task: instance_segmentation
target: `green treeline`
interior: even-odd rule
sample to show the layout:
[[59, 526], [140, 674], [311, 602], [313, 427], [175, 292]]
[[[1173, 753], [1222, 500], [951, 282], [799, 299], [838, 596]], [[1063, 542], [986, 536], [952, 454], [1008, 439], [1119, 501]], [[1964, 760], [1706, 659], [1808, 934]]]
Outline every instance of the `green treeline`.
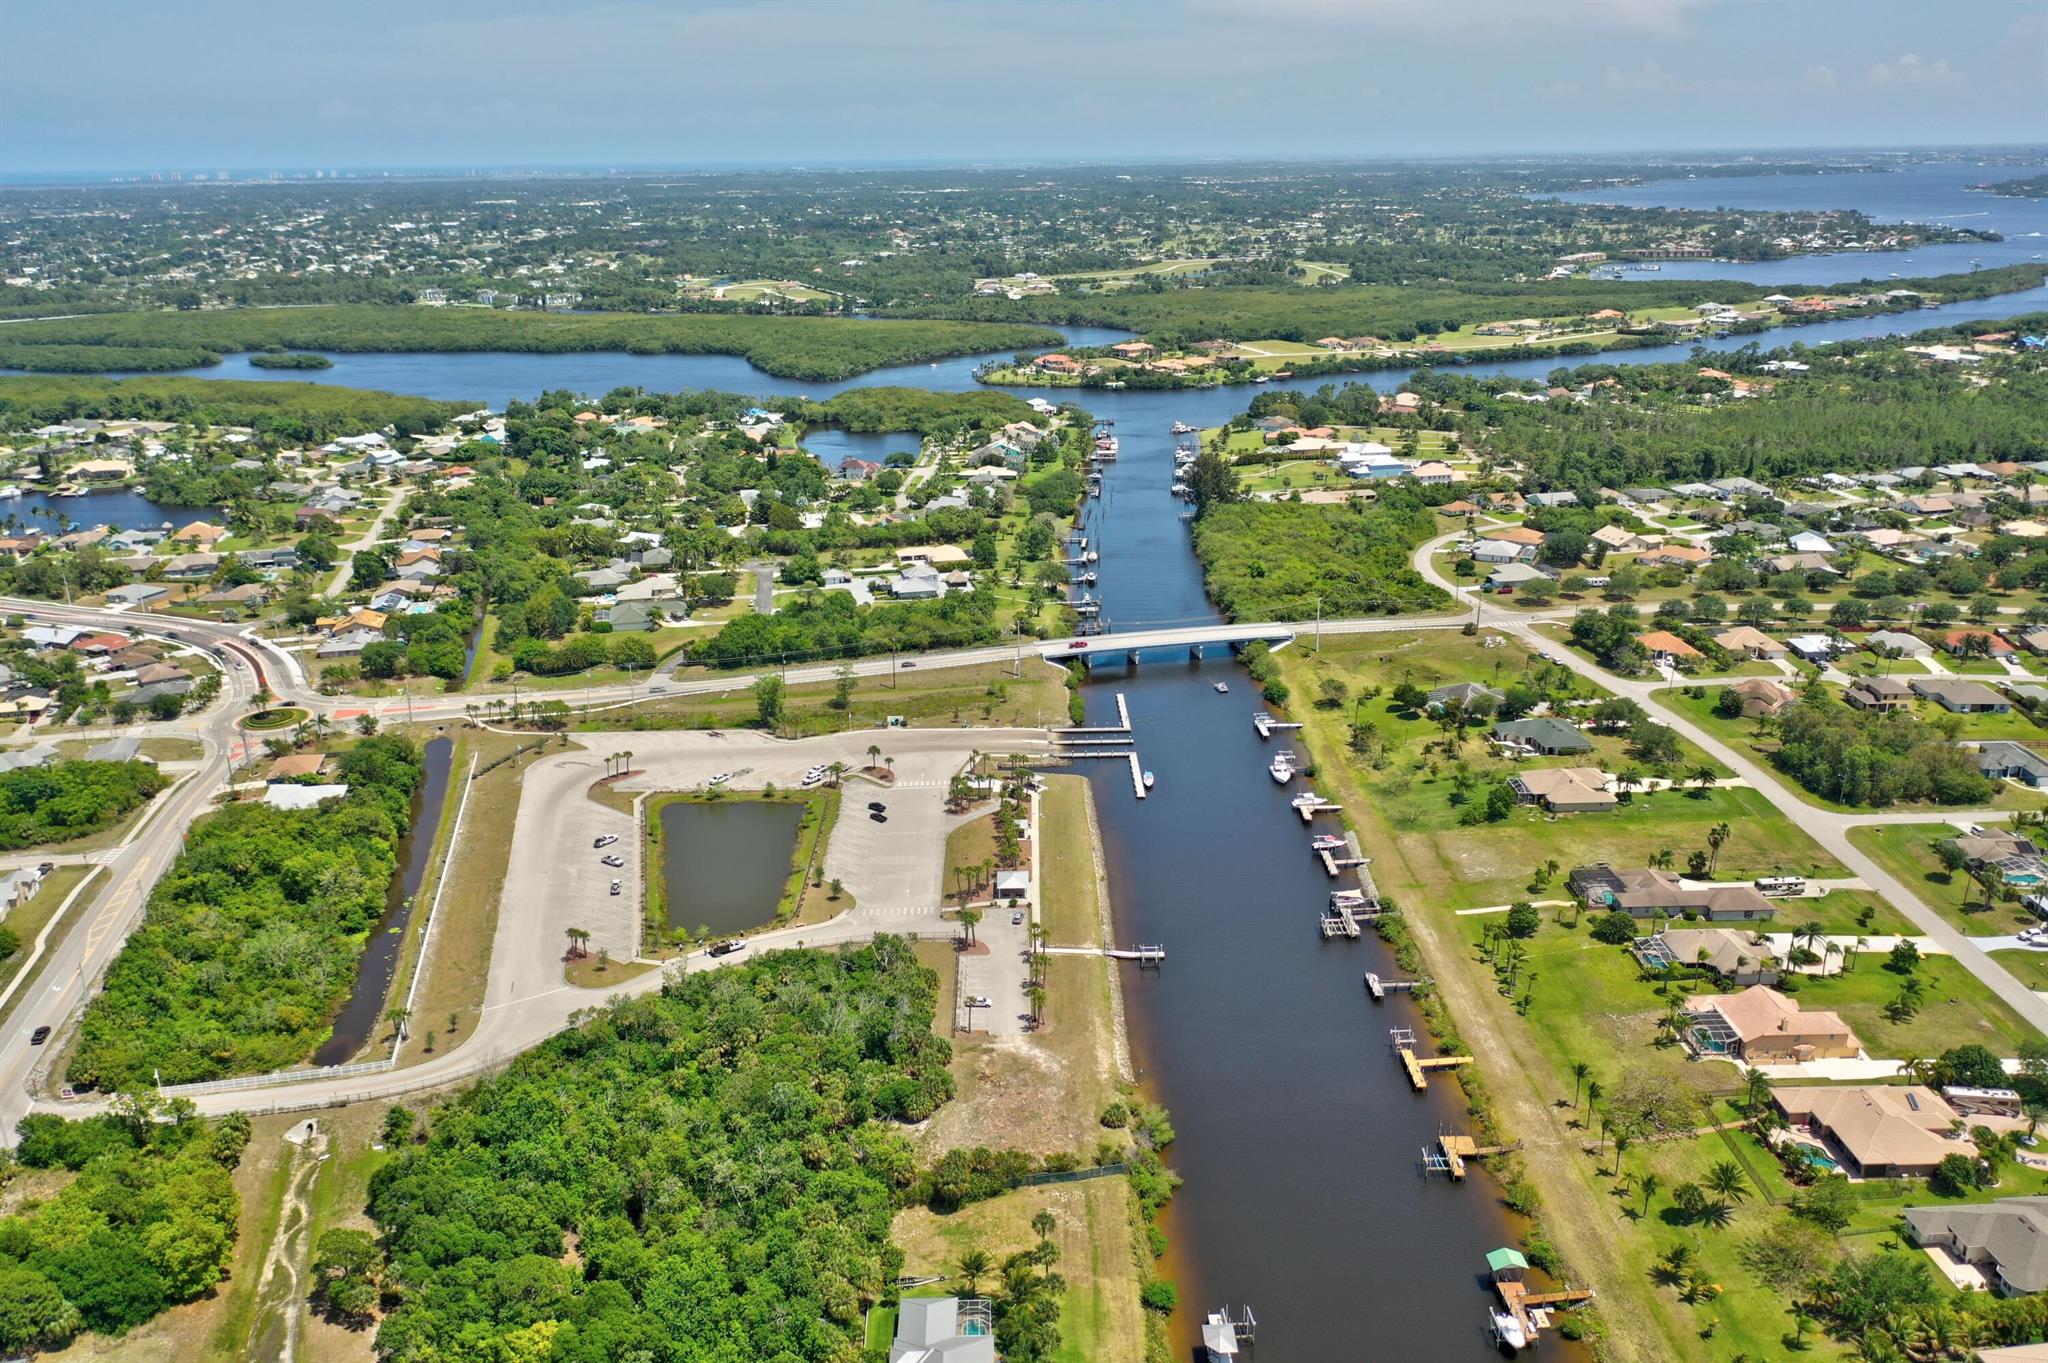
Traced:
[[917, 1178], [913, 1150], [894, 1124], [924, 1118], [952, 1093], [949, 1044], [932, 1033], [937, 981], [900, 938], [837, 952], [782, 952], [746, 965], [669, 979], [659, 994], [614, 1003], [582, 1028], [556, 1037], [434, 1114], [430, 1141], [405, 1151], [372, 1178], [369, 1211], [381, 1230], [388, 1309], [376, 1336], [379, 1356], [395, 1360], [543, 1358], [555, 1363], [808, 1363], [862, 1358], [862, 1310], [892, 1288], [902, 1257], [887, 1241], [900, 1193]]
[[77, 1176], [45, 1200], [23, 1202], [16, 1214], [0, 1219], [0, 1350], [11, 1357], [64, 1347], [81, 1329], [116, 1336], [155, 1317], [167, 1307], [205, 1295], [227, 1277], [241, 1208], [231, 1177], [249, 1137], [249, 1121], [238, 1114], [207, 1124], [175, 1110], [160, 1122], [150, 1100], [122, 1100], [115, 1114], [68, 1122], [52, 1115], [31, 1115], [19, 1123], [17, 1157], [28, 1169], [73, 1171]]
[[316, 441], [388, 426], [416, 432], [432, 431], [455, 413], [474, 410], [477, 404], [447, 403], [392, 393], [308, 383], [194, 379], [178, 377], [113, 379], [0, 376], [0, 429], [26, 429], [78, 417], [184, 422], [190, 424], [246, 426], [287, 439]]
[[86, 1009], [69, 1078], [80, 1087], [110, 1089], [153, 1081], [172, 1084], [269, 1071], [302, 1061], [323, 1038], [353, 978], [362, 938], [380, 919], [422, 767], [416, 746], [400, 736], [368, 737], [339, 755], [336, 781], [349, 785], [347, 796], [311, 809], [287, 810], [260, 803], [234, 803], [193, 828], [179, 857], [154, 888], [144, 919], [109, 969], [104, 989]]
[[333, 367], [333, 361], [324, 355], [289, 352], [260, 352], [250, 356], [248, 363], [254, 368], [285, 370], [321, 370]]
[[[1402, 341], [1464, 325], [1524, 316], [1578, 316], [1610, 307], [1627, 311], [1695, 305], [1761, 287], [1720, 280], [1668, 280], [1649, 282], [1560, 281], [1546, 284], [1350, 285], [1330, 288], [1236, 287], [1119, 292], [1077, 296], [1045, 295], [1017, 301], [979, 298], [943, 310], [950, 316], [1125, 327], [1164, 345], [1180, 345], [1207, 338], [1313, 340], [1332, 335]], [[2048, 277], [2048, 267], [2030, 264], [1945, 276], [1884, 282], [1884, 287], [1913, 290], [1947, 303], [2036, 288]], [[1868, 282], [1820, 286], [1788, 285], [1779, 290], [1790, 295], [1861, 293], [1878, 285]]]
[[1194, 545], [1211, 599], [1232, 620], [1311, 620], [1319, 613], [1330, 618], [1428, 611], [1447, 607], [1450, 598], [1416, 573], [1410, 561], [1411, 551], [1434, 531], [1434, 516], [1412, 489], [1382, 489], [1378, 503], [1320, 504], [1237, 502], [1207, 507], [1195, 525]]
[[168, 786], [170, 782], [149, 762], [70, 761], [0, 772], [0, 848], [16, 850], [88, 835], [111, 825]]
[[1964, 805], [1988, 804], [1994, 785], [1978, 771], [1971, 754], [1955, 744], [1956, 724], [1944, 716], [1928, 724], [1904, 712], [1880, 713], [1856, 710], [1829, 695], [1812, 692], [1779, 717], [1779, 746], [1771, 760], [1808, 790], [1830, 801], [1861, 806], [1881, 806], [1914, 801]]
[[823, 402], [775, 399], [766, 404], [808, 424], [835, 424], [855, 432], [913, 432], [942, 439], [974, 426], [1029, 421], [1043, 425], [1043, 421], [1022, 399], [1005, 393], [982, 390], [953, 393], [894, 386], [853, 388]]
[[801, 597], [770, 615], [748, 614], [729, 621], [713, 637], [692, 643], [687, 651], [691, 661], [714, 667], [743, 667], [787, 660], [867, 656], [968, 647], [996, 642], [1002, 632], [992, 593], [982, 591], [953, 592], [934, 600], [859, 605], [848, 592], [827, 592]]
[[886, 366], [964, 354], [1058, 344], [1060, 338], [1040, 326], [734, 315], [560, 314], [479, 309], [341, 305], [299, 308], [111, 314], [13, 324], [0, 337], [0, 368], [55, 371], [188, 368], [215, 362], [225, 353], [267, 350], [437, 352], [509, 351], [550, 353], [616, 350], [640, 354], [734, 354], [773, 375], [831, 381]]

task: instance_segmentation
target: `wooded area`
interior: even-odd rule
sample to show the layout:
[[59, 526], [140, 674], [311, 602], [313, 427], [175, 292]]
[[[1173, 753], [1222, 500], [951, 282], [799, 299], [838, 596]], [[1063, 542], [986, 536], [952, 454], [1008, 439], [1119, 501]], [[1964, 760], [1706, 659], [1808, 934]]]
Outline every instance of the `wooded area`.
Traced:
[[0, 773], [0, 849], [21, 849], [88, 835], [110, 826], [170, 784], [152, 763], [140, 761], [113, 762], [80, 760], [57, 762], [37, 767], [24, 767]]
[[1316, 504], [1237, 502], [1206, 508], [1195, 529], [1194, 545], [1211, 599], [1231, 620], [1311, 620], [1319, 613], [1330, 618], [1446, 609], [1450, 598], [1416, 574], [1410, 562], [1411, 551], [1434, 531], [1434, 517], [1413, 489], [1388, 488], [1377, 503]]

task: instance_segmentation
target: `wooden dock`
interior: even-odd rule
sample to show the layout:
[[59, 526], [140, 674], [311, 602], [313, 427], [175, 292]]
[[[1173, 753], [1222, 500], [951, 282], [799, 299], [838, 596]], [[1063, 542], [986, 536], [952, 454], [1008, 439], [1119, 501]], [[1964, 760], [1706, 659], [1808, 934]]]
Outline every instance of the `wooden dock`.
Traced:
[[[1343, 870], [1363, 868], [1368, 862], [1359, 845], [1355, 834], [1347, 833], [1341, 853], [1326, 849], [1319, 849], [1318, 854], [1321, 858], [1329, 875], [1333, 878], [1339, 876]], [[1371, 889], [1369, 878], [1365, 880], [1367, 891]], [[1368, 894], [1369, 899], [1377, 900], [1376, 894]]]
[[1439, 1137], [1437, 1146], [1438, 1159], [1425, 1159], [1425, 1166], [1432, 1172], [1443, 1172], [1454, 1180], [1462, 1181], [1467, 1173], [1467, 1161], [1514, 1152], [1518, 1147], [1514, 1145], [1479, 1146], [1470, 1135], [1446, 1134]]
[[1305, 824], [1311, 824], [1317, 815], [1327, 813], [1341, 813], [1341, 806], [1334, 802], [1322, 800], [1311, 803], [1303, 803], [1294, 805]]
[[1427, 986], [1425, 981], [1385, 980], [1375, 972], [1367, 972], [1364, 977], [1364, 982], [1374, 1002], [1383, 1002], [1387, 994], [1393, 992], [1417, 992]]
[[1415, 1053], [1416, 1038], [1413, 1030], [1406, 1028], [1390, 1028], [1390, 1045], [1399, 1057], [1413, 1088], [1419, 1092], [1428, 1088], [1428, 1073], [1433, 1070], [1443, 1070], [1455, 1068], [1473, 1063], [1472, 1056], [1447, 1056], [1427, 1058], [1418, 1058]]
[[1576, 1305], [1594, 1299], [1592, 1289], [1568, 1289], [1543, 1293], [1530, 1293], [1523, 1282], [1511, 1280], [1496, 1280], [1495, 1286], [1504, 1307], [1520, 1325], [1529, 1344], [1535, 1345], [1541, 1330], [1551, 1323], [1551, 1308]]

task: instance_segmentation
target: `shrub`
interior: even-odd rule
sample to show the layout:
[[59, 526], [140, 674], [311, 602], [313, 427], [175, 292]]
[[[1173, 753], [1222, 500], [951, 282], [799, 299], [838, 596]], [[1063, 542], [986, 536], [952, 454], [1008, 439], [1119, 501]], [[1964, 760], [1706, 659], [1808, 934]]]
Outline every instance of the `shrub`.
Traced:
[[1171, 1282], [1161, 1279], [1154, 1279], [1146, 1282], [1141, 1289], [1140, 1298], [1145, 1309], [1168, 1315], [1177, 1308], [1178, 1301], [1177, 1289]]
[[1594, 940], [1609, 944], [1625, 945], [1634, 940], [1637, 929], [1636, 921], [1626, 912], [1615, 910], [1601, 915], [1594, 924], [1589, 934]]

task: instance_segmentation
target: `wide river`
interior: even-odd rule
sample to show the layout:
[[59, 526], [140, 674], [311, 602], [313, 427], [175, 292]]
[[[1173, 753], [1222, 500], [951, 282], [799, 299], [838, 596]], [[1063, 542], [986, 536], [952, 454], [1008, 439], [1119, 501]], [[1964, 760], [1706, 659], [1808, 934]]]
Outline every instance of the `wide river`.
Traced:
[[[1496, 1356], [1484, 1334], [1483, 1256], [1514, 1234], [1485, 1179], [1457, 1186], [1416, 1176], [1417, 1152], [1463, 1115], [1451, 1083], [1414, 1095], [1386, 1050], [1387, 1027], [1415, 1022], [1407, 1003], [1370, 1004], [1360, 977], [1389, 963], [1377, 941], [1323, 943], [1314, 926], [1329, 886], [1248, 722], [1256, 694], [1239, 667], [1223, 659], [1192, 663], [1183, 655], [1152, 658], [1128, 672], [1103, 668], [1088, 688], [1091, 716], [1106, 717], [1118, 690], [1127, 695], [1143, 762], [1159, 779], [1151, 798], [1138, 803], [1122, 770], [1094, 773], [1119, 940], [1167, 945], [1164, 970], [1124, 976], [1144, 1081], [1170, 1108], [1180, 1137], [1172, 1160], [1187, 1182], [1171, 1209], [1172, 1271], [1182, 1287], [1178, 1354], [1185, 1358], [1201, 1314], [1226, 1301], [1252, 1306], [1270, 1360], [1477, 1360]], [[1173, 393], [1090, 390], [1073, 395], [1114, 425], [1122, 445], [1102, 498], [1087, 507], [1087, 530], [1101, 554], [1099, 594], [1114, 628], [1214, 618], [1169, 487], [1174, 420], [1216, 426], [1242, 409], [1258, 389], [1227, 388]], [[239, 359], [201, 372], [204, 376], [309, 380], [493, 404], [565, 387], [598, 395], [618, 385], [825, 397], [849, 387], [896, 384], [954, 391], [972, 389], [975, 358], [890, 369], [838, 384], [769, 377], [738, 358], [609, 354], [353, 354], [323, 372], [254, 371]], [[1961, 192], [1990, 171], [1953, 168], [1906, 177], [1826, 177], [1826, 189], [1860, 191], [1818, 201], [1868, 207], [1882, 217], [1964, 217], [1990, 211], [2010, 238], [2042, 230], [2048, 206]], [[1805, 326], [1764, 341], [1818, 343], [2043, 309], [2047, 289], [1912, 314]], [[1682, 191], [1710, 203], [1806, 204], [1798, 178], [1688, 183]], [[1691, 345], [1617, 352], [1606, 359], [1625, 364], [1684, 359]], [[835, 438], [834, 455], [909, 446], [901, 437]], [[1914, 205], [1879, 203], [1867, 191], [1907, 185], [1927, 192]], [[1540, 359], [1478, 369], [1539, 378], [1556, 365]], [[1073, 342], [1098, 345], [1120, 333], [1076, 329]], [[1403, 377], [1389, 370], [1359, 379], [1389, 390]], [[1657, 203], [1654, 185], [1630, 197]]]

